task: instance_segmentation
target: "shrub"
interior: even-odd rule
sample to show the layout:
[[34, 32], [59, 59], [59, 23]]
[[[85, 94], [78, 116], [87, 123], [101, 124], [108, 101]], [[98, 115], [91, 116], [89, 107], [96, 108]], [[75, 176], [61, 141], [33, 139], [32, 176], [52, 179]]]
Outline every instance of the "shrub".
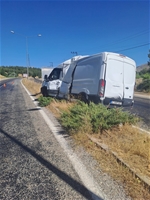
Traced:
[[136, 73], [136, 79], [142, 78], [141, 77], [139, 73]]
[[139, 91], [143, 91], [150, 92], [150, 79], [146, 79], [148, 80], [145, 80], [137, 86], [137, 90]]
[[150, 92], [150, 68], [146, 69], [144, 69], [141, 71], [136, 73], [136, 77], [137, 79], [142, 78], [143, 79], [142, 82], [137, 85], [136, 89], [141, 92], [143, 91], [148, 92]]
[[129, 113], [127, 112], [122, 111], [122, 109], [120, 108], [107, 109], [104, 105], [91, 103], [88, 105], [84, 103], [79, 101], [76, 105], [69, 109], [69, 112], [64, 112], [61, 116], [61, 120], [62, 124], [67, 130], [72, 131], [77, 131], [85, 129], [86, 131], [87, 125], [89, 128], [90, 126], [93, 133], [98, 133], [111, 128], [115, 126], [121, 124], [119, 123], [126, 124], [124, 123], [134, 124], [136, 123], [138, 119]]
[[61, 121], [63, 126], [67, 129], [71, 131], [76, 131], [80, 129], [81, 126], [82, 128], [82, 124], [84, 120], [84, 117], [88, 111], [88, 105], [80, 101], [78, 103], [73, 106], [73, 107], [69, 109], [69, 112], [63, 112], [61, 116]]
[[44, 107], [50, 104], [50, 102], [54, 99], [50, 97], [45, 97], [41, 96], [38, 98], [39, 104], [41, 107]]
[[142, 75], [142, 77], [144, 80], [148, 80], [146, 79], [150, 80], [150, 73], [146, 73]]

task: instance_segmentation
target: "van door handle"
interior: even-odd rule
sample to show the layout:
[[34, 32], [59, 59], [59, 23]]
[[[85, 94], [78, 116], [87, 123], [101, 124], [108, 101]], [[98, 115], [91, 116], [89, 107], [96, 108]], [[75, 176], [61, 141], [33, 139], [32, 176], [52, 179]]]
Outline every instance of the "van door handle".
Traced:
[[129, 89], [129, 87], [125, 87], [125, 89]]

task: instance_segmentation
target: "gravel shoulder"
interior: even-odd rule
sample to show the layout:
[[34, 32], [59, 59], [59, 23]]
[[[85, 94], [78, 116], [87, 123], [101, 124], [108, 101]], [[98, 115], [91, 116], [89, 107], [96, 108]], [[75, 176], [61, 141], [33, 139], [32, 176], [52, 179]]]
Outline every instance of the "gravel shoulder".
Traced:
[[150, 93], [136, 92], [134, 92], [134, 97], [138, 97], [148, 99], [150, 99]]

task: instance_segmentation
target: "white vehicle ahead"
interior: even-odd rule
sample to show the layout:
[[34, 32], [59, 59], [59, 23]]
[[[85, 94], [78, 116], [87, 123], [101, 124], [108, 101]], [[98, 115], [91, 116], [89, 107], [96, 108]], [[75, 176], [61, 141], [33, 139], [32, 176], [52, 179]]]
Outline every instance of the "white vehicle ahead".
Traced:
[[42, 81], [44, 81], [44, 78], [46, 74], [50, 74], [53, 69], [54, 68], [47, 68], [43, 67], [42, 69], [41, 67], [41, 73]]
[[72, 58], [68, 60], [67, 60], [56, 67], [54, 68], [53, 69], [49, 75], [49, 76], [45, 74], [44, 79], [43, 83], [42, 81], [41, 94], [42, 92], [43, 96], [46, 96], [57, 97], [58, 93], [59, 93], [59, 89], [61, 85], [63, 79], [69, 68], [71, 64], [72, 63], [77, 60], [81, 59], [82, 58], [87, 56], [83, 56], [79, 55], [81, 56], [75, 56]]
[[86, 102], [92, 101], [96, 103], [102, 103], [106, 105], [121, 106], [132, 106], [134, 102], [133, 97], [134, 91], [136, 70], [136, 66], [135, 61], [123, 55], [115, 53], [107, 52], [97, 54], [93, 55], [83, 58], [72, 63], [67, 71], [67, 72], [63, 79], [60, 87], [58, 97], [61, 98], [67, 98], [71, 95], [82, 100]]

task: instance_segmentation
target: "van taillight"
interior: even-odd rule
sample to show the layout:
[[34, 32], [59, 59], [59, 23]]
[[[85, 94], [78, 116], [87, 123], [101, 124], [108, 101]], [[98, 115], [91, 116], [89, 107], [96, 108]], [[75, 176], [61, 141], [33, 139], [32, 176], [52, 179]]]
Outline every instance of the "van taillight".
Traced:
[[99, 94], [102, 98], [104, 95], [105, 82], [102, 78], [100, 81], [100, 89]]

